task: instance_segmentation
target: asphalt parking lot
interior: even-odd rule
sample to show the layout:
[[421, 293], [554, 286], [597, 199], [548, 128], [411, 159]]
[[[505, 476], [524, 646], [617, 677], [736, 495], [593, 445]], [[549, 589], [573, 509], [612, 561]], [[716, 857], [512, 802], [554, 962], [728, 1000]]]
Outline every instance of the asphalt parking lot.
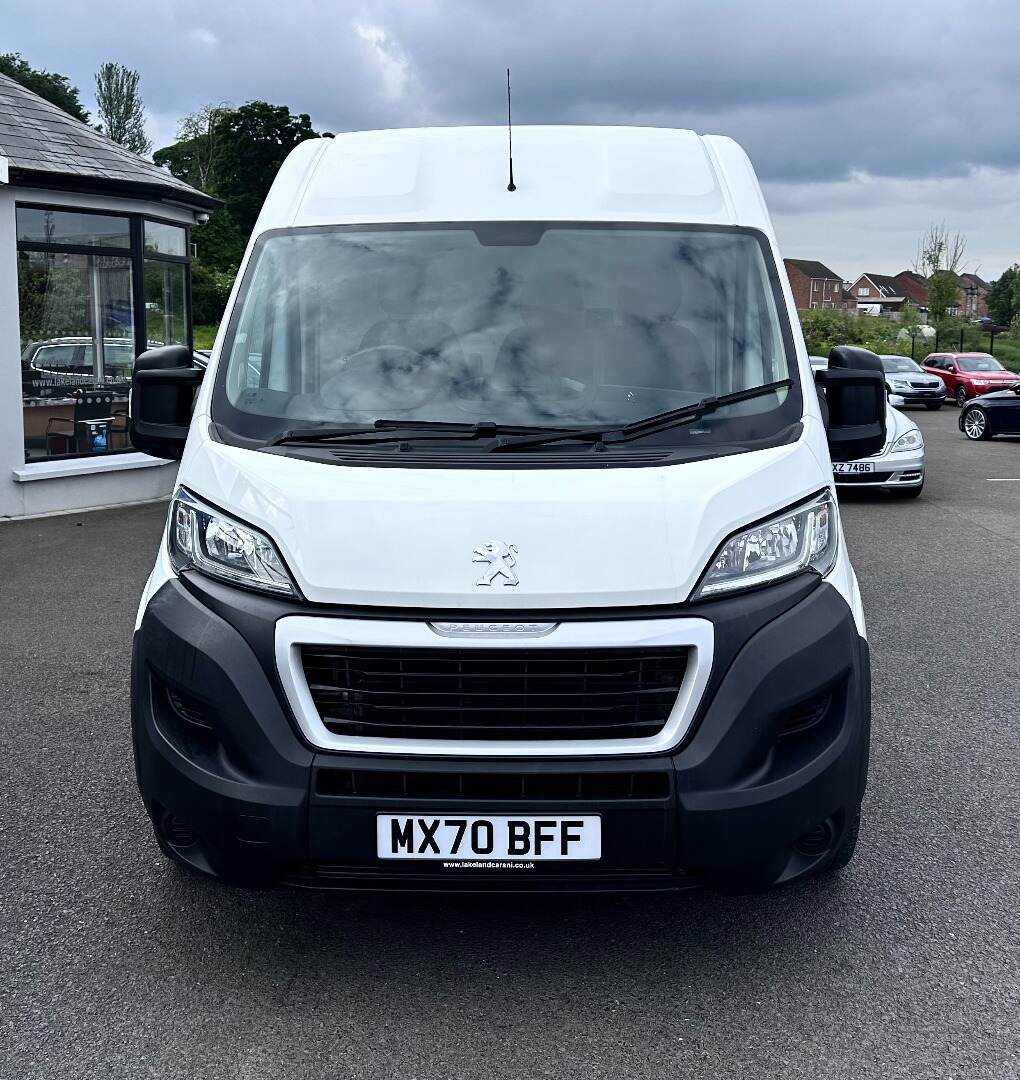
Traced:
[[844, 501], [843, 517], [866, 601], [873, 651], [875, 714], [871, 780], [858, 856], [841, 878], [762, 896], [431, 898], [237, 891], [181, 876], [159, 857], [134, 786], [128, 725], [129, 646], [135, 608], [166, 510], [160, 505], [0, 525], [0, 727], [5, 765], [0, 793], [0, 1077], [41, 1078], [630, 1077], [1010, 1078], [1020, 1076], [1020, 647], [1020, 440], [967, 444], [956, 429], [957, 409], [913, 413], [928, 441], [929, 484], [917, 501], [858, 495]]

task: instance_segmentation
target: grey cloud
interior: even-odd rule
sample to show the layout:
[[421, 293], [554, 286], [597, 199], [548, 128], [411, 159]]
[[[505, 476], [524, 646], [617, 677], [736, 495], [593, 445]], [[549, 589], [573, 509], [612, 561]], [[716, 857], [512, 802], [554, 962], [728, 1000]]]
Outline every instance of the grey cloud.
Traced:
[[[515, 113], [520, 122], [622, 122], [678, 125], [733, 134], [745, 144], [764, 176], [776, 180], [842, 178], [856, 170], [898, 177], [959, 175], [974, 165], [1019, 166], [1020, 144], [1009, 120], [1020, 97], [1020, 71], [1014, 46], [1020, 38], [1020, 8], [997, 0], [977, 0], [966, 5], [937, 0], [861, 17], [840, 3], [774, 3], [557, 0], [495, 3], [387, 0], [330, 5], [301, 0], [281, 4], [171, 2], [132, 19], [120, 3], [98, 0], [91, 4], [21, 5], [10, 42], [37, 63], [70, 72], [88, 96], [92, 73], [103, 59], [117, 59], [141, 68], [146, 101], [160, 117], [211, 101], [263, 97], [312, 114], [315, 123], [330, 130], [423, 123], [499, 122], [503, 109], [502, 71], [508, 62], [514, 67]], [[394, 94], [393, 66], [403, 67], [402, 93]], [[375, 44], [354, 29], [356, 25], [378, 33]]]
[[[513, 67], [515, 119], [520, 122], [637, 123], [680, 126], [733, 135], [746, 147], [763, 178], [788, 201], [780, 211], [800, 245], [805, 234], [791, 225], [799, 213], [805, 227], [819, 218], [811, 205], [829, 190], [895, 232], [911, 214], [911, 189], [841, 187], [840, 182], [859, 173], [916, 183], [942, 181], [957, 198], [956, 181], [988, 170], [1020, 171], [1020, 142], [1013, 123], [1020, 97], [1020, 7], [1009, 0], [934, 0], [862, 11], [826, 0], [723, 0], [711, 4], [676, 0], [358, 0], [325, 5], [315, 0], [168, 1], [136, 15], [119, 0], [55, 1], [46, 6], [7, 0], [5, 48], [19, 49], [35, 64], [68, 73], [90, 99], [93, 72], [108, 58], [138, 67], [157, 146], [172, 137], [177, 118], [203, 103], [263, 98], [309, 114], [320, 131], [409, 125], [502, 122], [505, 66]], [[1001, 219], [975, 225], [991, 238], [996, 259], [1020, 244], [1015, 223]], [[1002, 190], [985, 177], [972, 184], [973, 197]], [[938, 185], [918, 204], [939, 213]]]

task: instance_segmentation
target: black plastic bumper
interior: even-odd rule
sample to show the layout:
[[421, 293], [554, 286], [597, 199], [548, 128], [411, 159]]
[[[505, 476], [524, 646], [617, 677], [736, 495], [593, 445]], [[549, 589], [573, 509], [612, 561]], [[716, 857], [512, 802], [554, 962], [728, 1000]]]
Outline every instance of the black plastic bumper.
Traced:
[[[276, 618], [288, 612], [278, 602], [203, 583], [170, 581], [152, 598], [134, 642], [132, 710], [139, 788], [164, 851], [204, 872], [231, 882], [260, 884], [278, 881], [325, 887], [491, 890], [676, 888], [705, 883], [723, 888], [754, 889], [797, 878], [824, 863], [858, 810], [866, 782], [870, 723], [869, 654], [843, 598], [830, 586], [807, 579], [678, 612], [714, 621], [716, 661], [694, 726], [685, 743], [669, 755], [591, 759], [492, 760], [316, 753], [302, 741], [287, 710], [273, 665], [272, 640]], [[602, 815], [603, 857], [596, 863], [537, 863], [533, 870], [444, 869], [441, 864], [380, 862], [375, 853], [375, 814], [402, 811], [441, 814]]]

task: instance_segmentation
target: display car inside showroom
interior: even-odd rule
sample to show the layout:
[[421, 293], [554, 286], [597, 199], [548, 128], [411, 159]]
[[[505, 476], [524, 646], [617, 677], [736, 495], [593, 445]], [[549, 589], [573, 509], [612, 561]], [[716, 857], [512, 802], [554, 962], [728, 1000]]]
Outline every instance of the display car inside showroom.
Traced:
[[172, 491], [176, 466], [133, 450], [126, 418], [133, 358], [150, 347], [173, 344], [193, 345], [190, 300], [191, 226], [204, 220], [221, 204], [116, 144], [8, 78], [0, 74], [0, 518], [82, 509], [156, 498]]

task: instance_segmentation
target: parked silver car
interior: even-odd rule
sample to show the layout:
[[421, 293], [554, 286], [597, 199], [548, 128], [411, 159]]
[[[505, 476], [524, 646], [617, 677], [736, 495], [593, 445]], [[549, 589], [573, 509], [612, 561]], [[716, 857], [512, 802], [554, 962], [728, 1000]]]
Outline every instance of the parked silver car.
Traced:
[[886, 374], [887, 385], [892, 393], [902, 398], [905, 405], [923, 405], [930, 410], [937, 410], [941, 408], [946, 398], [945, 386], [941, 379], [927, 373], [912, 359], [899, 355], [882, 354], [880, 357]]
[[[847, 462], [833, 462], [834, 477], [837, 487], [852, 488], [876, 488], [886, 490], [901, 498], [918, 497], [923, 489], [925, 474], [925, 450], [923, 437], [918, 427], [911, 419], [894, 407], [894, 403], [902, 403], [900, 398], [893, 396], [887, 406], [886, 424], [888, 437], [881, 451], [869, 457]], [[824, 357], [810, 356], [812, 369], [825, 368], [828, 362]]]

